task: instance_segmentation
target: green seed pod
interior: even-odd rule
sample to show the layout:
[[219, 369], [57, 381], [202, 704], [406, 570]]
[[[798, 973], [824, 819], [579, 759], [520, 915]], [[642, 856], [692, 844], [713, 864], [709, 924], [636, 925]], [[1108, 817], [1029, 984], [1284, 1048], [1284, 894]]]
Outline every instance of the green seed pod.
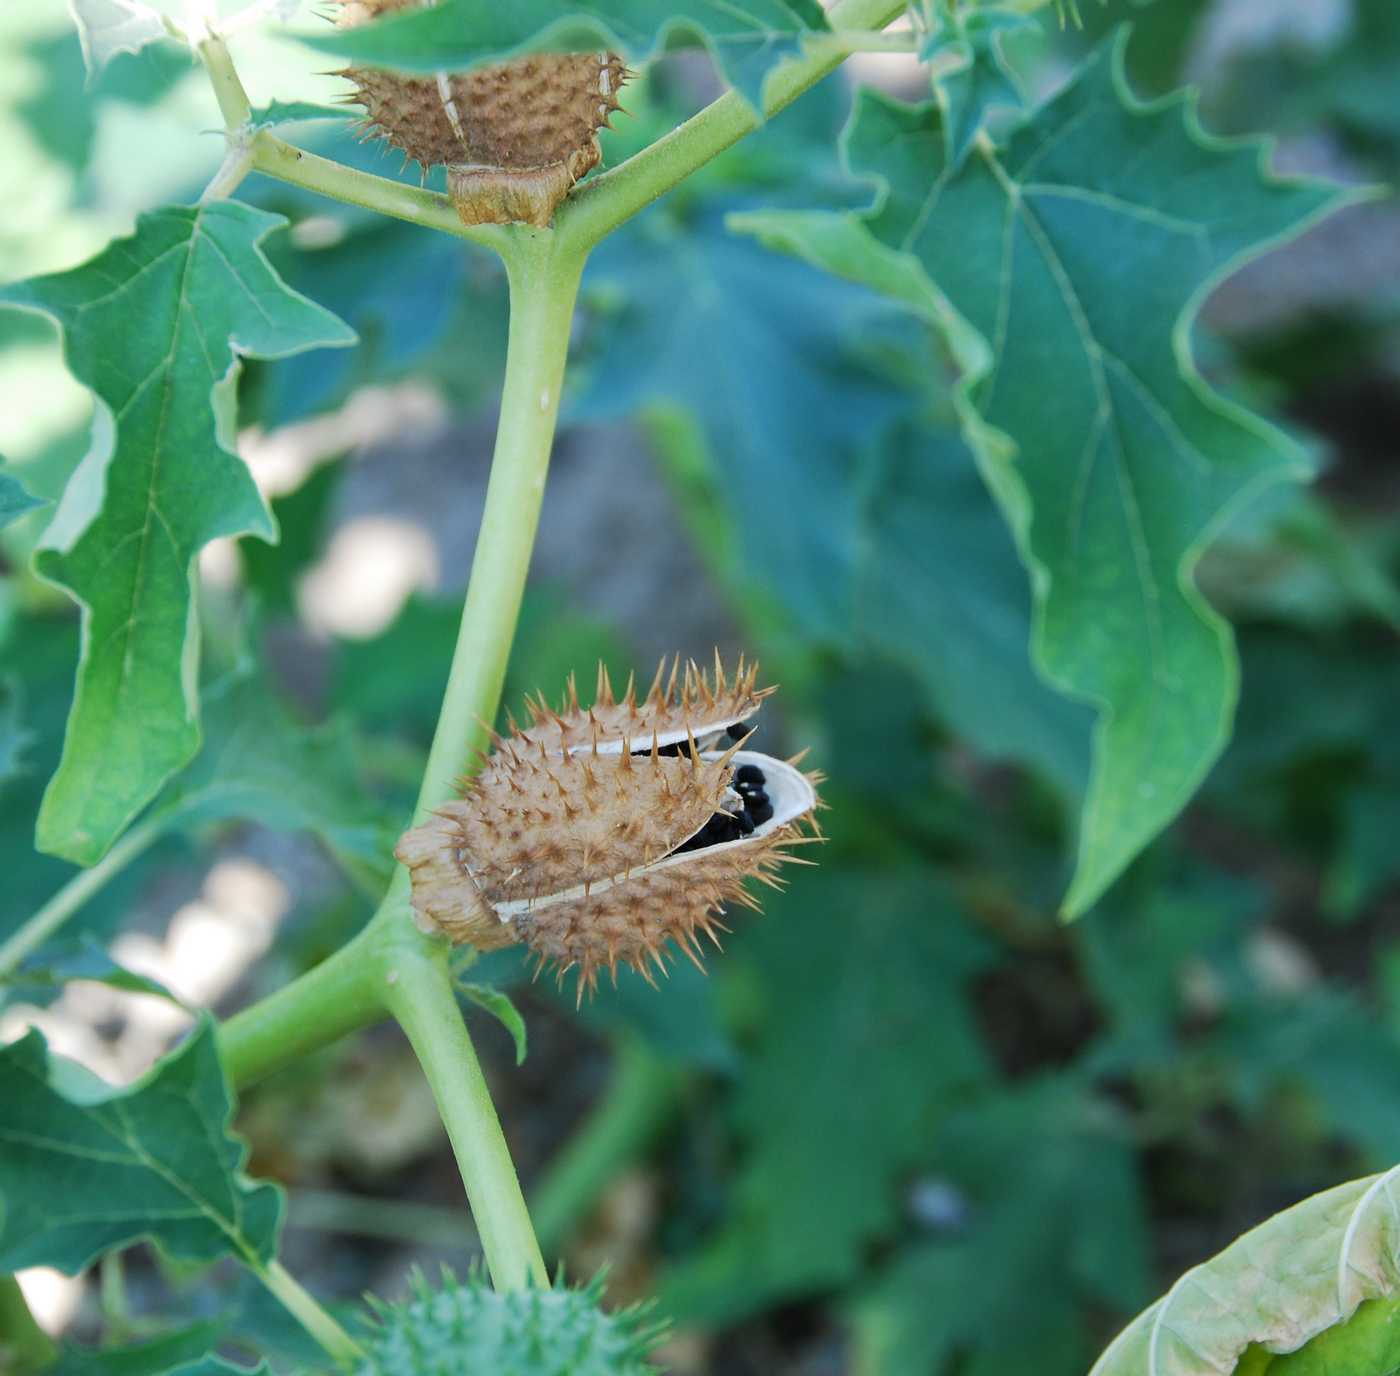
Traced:
[[516, 1376], [656, 1376], [656, 1369], [645, 1357], [661, 1337], [662, 1326], [648, 1320], [640, 1306], [610, 1313], [601, 1310], [602, 1284], [596, 1280], [581, 1291], [558, 1286], [495, 1293], [477, 1276], [462, 1284], [444, 1268], [442, 1289], [434, 1291], [420, 1273], [411, 1277], [411, 1297], [403, 1303], [387, 1304], [371, 1300], [378, 1324], [355, 1376], [474, 1376], [508, 1372]]

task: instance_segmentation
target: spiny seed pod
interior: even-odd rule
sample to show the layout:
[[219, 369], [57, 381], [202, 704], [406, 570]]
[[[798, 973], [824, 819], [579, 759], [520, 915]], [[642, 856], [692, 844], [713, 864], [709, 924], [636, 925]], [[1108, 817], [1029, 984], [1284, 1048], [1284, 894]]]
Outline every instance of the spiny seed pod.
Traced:
[[[342, 73], [359, 88], [353, 101], [366, 107], [366, 125], [425, 169], [438, 164], [447, 166], [449, 191], [465, 224], [526, 222], [545, 229], [572, 186], [601, 160], [598, 134], [619, 107], [617, 96], [629, 73], [619, 56], [603, 51], [581, 54], [539, 54], [462, 73], [440, 72], [430, 77], [411, 77], [376, 68], [351, 68]], [[390, 12], [419, 7], [425, 0], [340, 0], [339, 26], [354, 26]]]
[[431, 1289], [420, 1272], [410, 1273], [410, 1299], [390, 1305], [369, 1297], [376, 1322], [366, 1339], [364, 1357], [354, 1376], [481, 1376], [485, 1373], [514, 1373], [518, 1376], [654, 1376], [657, 1370], [646, 1358], [663, 1334], [665, 1325], [650, 1318], [644, 1305], [608, 1312], [601, 1309], [602, 1285], [598, 1279], [582, 1290], [533, 1286], [499, 1294], [475, 1273], [463, 1284], [445, 1267], [440, 1290]]
[[819, 838], [813, 818], [819, 775], [802, 773], [796, 759], [784, 761], [741, 748], [760, 705], [773, 690], [756, 688], [756, 667], [741, 664], [730, 683], [716, 655], [714, 678], [677, 659], [667, 680], [663, 665], [644, 700], [638, 702], [632, 680], [619, 701], [601, 665], [594, 705], [581, 708], [572, 676], [561, 711], [553, 711], [542, 697], [528, 703], [532, 724], [523, 730], [511, 718], [509, 736], [492, 735], [493, 750], [463, 793], [402, 837], [395, 854], [412, 872], [412, 904], [421, 927], [485, 950], [525, 942], [542, 965], [577, 971], [579, 997], [605, 967], [614, 979], [620, 960], [652, 979], [649, 962], [663, 971], [668, 941], [700, 966], [697, 931], [717, 942], [718, 913], [727, 902], [759, 907], [742, 885], [750, 877], [780, 888], [773, 875], [794, 847]]

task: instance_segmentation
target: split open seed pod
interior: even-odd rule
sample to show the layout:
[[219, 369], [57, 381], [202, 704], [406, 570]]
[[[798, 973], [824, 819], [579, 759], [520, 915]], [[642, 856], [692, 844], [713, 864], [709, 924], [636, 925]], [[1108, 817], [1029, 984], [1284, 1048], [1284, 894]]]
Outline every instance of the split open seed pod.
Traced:
[[[629, 75], [622, 58], [605, 50], [585, 53], [541, 53], [460, 73], [439, 72], [429, 76], [411, 76], [380, 68], [352, 67], [341, 73], [358, 87], [353, 101], [366, 107], [366, 130], [387, 140], [424, 169], [438, 165], [447, 167], [449, 192], [466, 224], [525, 222], [544, 228], [572, 186], [602, 159], [597, 136], [619, 108], [618, 93]], [[424, 5], [425, 0], [342, 0], [336, 23], [347, 28]]]
[[778, 887], [775, 873], [796, 847], [816, 839], [817, 775], [803, 772], [797, 759], [783, 760], [746, 748], [756, 714], [771, 690], [756, 688], [756, 668], [741, 663], [731, 681], [716, 658], [713, 676], [677, 662], [639, 702], [631, 682], [619, 700], [601, 668], [594, 704], [582, 708], [572, 681], [559, 712], [541, 698], [528, 703], [532, 723], [492, 737], [493, 749], [461, 796], [402, 837], [395, 854], [411, 871], [413, 908], [421, 927], [485, 950], [525, 942], [541, 964], [578, 972], [580, 996], [605, 968], [614, 978], [620, 961], [651, 978], [651, 964], [664, 971], [666, 951], [672, 943], [699, 965], [698, 933], [715, 940], [725, 905], [759, 906], [743, 885], [750, 878]]

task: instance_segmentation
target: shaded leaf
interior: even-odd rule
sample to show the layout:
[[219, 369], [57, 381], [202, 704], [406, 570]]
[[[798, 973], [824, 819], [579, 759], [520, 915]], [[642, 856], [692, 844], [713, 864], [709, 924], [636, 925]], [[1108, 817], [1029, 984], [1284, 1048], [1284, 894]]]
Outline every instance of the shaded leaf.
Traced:
[[25, 514], [45, 504], [43, 500], [30, 495], [17, 478], [4, 471], [0, 471], [0, 528], [4, 527]]
[[[1210, 1376], [1233, 1371], [1251, 1345], [1270, 1353], [1291, 1353], [1332, 1329], [1341, 1329], [1328, 1348], [1337, 1364], [1321, 1368], [1294, 1357], [1299, 1366], [1250, 1365], [1247, 1370], [1366, 1372], [1387, 1370], [1355, 1364], [1344, 1335], [1364, 1301], [1384, 1304], [1392, 1327], [1400, 1285], [1400, 1167], [1386, 1174], [1340, 1185], [1280, 1213], [1243, 1236], [1216, 1257], [1186, 1273], [1166, 1295], [1124, 1330], [1094, 1366], [1090, 1376]], [[1357, 1333], [1357, 1347], [1368, 1342], [1369, 1313]]]
[[341, 107], [319, 105], [311, 102], [298, 101], [288, 102], [273, 100], [267, 105], [252, 108], [249, 117], [249, 124], [253, 129], [275, 128], [285, 124], [324, 120], [345, 121], [356, 117], [353, 112]]
[[281, 356], [324, 345], [348, 345], [355, 336], [334, 317], [282, 285], [262, 255], [260, 241], [283, 221], [227, 200], [195, 208], [166, 208], [141, 217], [136, 232], [77, 269], [5, 288], [0, 301], [46, 312], [63, 326], [68, 367], [101, 399], [93, 447], [70, 482], [35, 561], [41, 573], [68, 589], [85, 608], [84, 652], [63, 757], [39, 811], [38, 846], [87, 865], [97, 860], [167, 778], [191, 758], [200, 742], [194, 675], [199, 635], [192, 613], [190, 565], [201, 546], [219, 536], [253, 532], [273, 539], [274, 527], [248, 471], [222, 442], [230, 428], [231, 389], [241, 355]]
[[965, 431], [1022, 547], [1036, 594], [1035, 658], [1052, 682], [1101, 710], [1076, 874], [1064, 904], [1069, 915], [1084, 911], [1191, 796], [1227, 740], [1238, 684], [1230, 630], [1197, 592], [1190, 574], [1205, 542], [1228, 515], [1270, 483], [1307, 475], [1306, 456], [1281, 433], [1209, 390], [1190, 357], [1190, 327], [1201, 299], [1219, 278], [1346, 199], [1325, 187], [1272, 180], [1261, 172], [1259, 146], [1224, 144], [1203, 134], [1182, 98], [1138, 106], [1125, 87], [1122, 42], [1087, 62], [1073, 82], [1011, 137], [1004, 152], [981, 150], [958, 171], [946, 162], [944, 131], [936, 104], [908, 105], [863, 92], [845, 142], [851, 169], [881, 186], [876, 207], [863, 215], [777, 212], [746, 217], [744, 226], [780, 246], [893, 295], [940, 323], [965, 373], [960, 393]]
[[7, 1107], [0, 1129], [0, 1270], [47, 1264], [74, 1275], [105, 1250], [144, 1239], [156, 1240], [167, 1254], [180, 1260], [209, 1261], [230, 1253], [258, 1265], [274, 1256], [281, 1208], [279, 1191], [269, 1185], [254, 1185], [241, 1175], [245, 1147], [227, 1133], [233, 1105], [218, 1058], [212, 1022], [204, 1021], [189, 1040], [129, 1089], [116, 1089], [86, 1074], [73, 1078], [74, 1064], [51, 1059], [42, 1036], [37, 1031], [0, 1050], [0, 1099]]
[[221, 1321], [205, 1321], [134, 1344], [99, 1349], [65, 1348], [52, 1376], [162, 1376], [186, 1364], [203, 1359], [224, 1335], [227, 1325]]
[[320, 837], [356, 882], [377, 899], [388, 879], [397, 819], [386, 816], [359, 776], [356, 746], [348, 723], [337, 721], [312, 729], [297, 722], [256, 673], [246, 672], [225, 679], [207, 691], [204, 698], [206, 741], [199, 758], [173, 784], [152, 813], [167, 828], [188, 829], [234, 818], [248, 818], [276, 830], [310, 830]]
[[1012, 539], [977, 473], [974, 456], [956, 431], [943, 426], [898, 425], [882, 446], [868, 477], [858, 525], [861, 557], [857, 565], [853, 638], [912, 668], [922, 682], [940, 719], [990, 759], [1011, 759], [1039, 768], [1075, 806], [1082, 799], [1087, 781], [1092, 713], [1057, 694], [1034, 673], [1027, 648], [1031, 625], [1031, 599]]
[[941, 1236], [907, 1250], [858, 1297], [853, 1311], [857, 1369], [867, 1376], [901, 1376], [957, 1370], [961, 1376], [1000, 1376], [1011, 1371], [1080, 1376], [1092, 1354], [1091, 1310], [1104, 1304], [1129, 1313], [1147, 1291], [1148, 1263], [1147, 1226], [1131, 1140], [1074, 1077], [1049, 1079], [994, 1096], [986, 1103], [955, 1115], [941, 1128], [927, 1178], [961, 1201], [963, 1216], [950, 1219]]
[[627, 416], [645, 408], [679, 405], [700, 420], [728, 511], [733, 515], [750, 574], [777, 594], [809, 635], [841, 636], [850, 625], [862, 454], [884, 426], [913, 405], [870, 358], [877, 341], [910, 340], [896, 314], [870, 293], [822, 277], [797, 263], [787, 264], [726, 233], [719, 206], [707, 206], [684, 218], [659, 209], [607, 240], [593, 253], [584, 288], [607, 311], [598, 318], [590, 387], [576, 409], [583, 418]]
[[959, 167], [996, 109], [1020, 112], [1024, 99], [1001, 45], [1002, 35], [1038, 27], [1033, 18], [1009, 6], [983, 5], [968, 9], [946, 3], [942, 16], [942, 24], [920, 51], [920, 60], [927, 61], [942, 53], [956, 54], [964, 60], [962, 68], [934, 80], [934, 91], [942, 113], [946, 160], [951, 167]]
[[24, 771], [24, 756], [35, 739], [34, 734], [24, 723], [25, 706], [22, 679], [16, 674], [7, 674], [0, 678], [0, 784]]
[[680, 1320], [732, 1319], [781, 1298], [849, 1281], [866, 1247], [897, 1220], [896, 1181], [931, 1151], [940, 1118], [962, 1092], [989, 1072], [964, 1002], [963, 986], [992, 956], [988, 945], [965, 925], [927, 871], [869, 873], [823, 873], [769, 902], [764, 922], [746, 931], [743, 943], [768, 987], [783, 994], [759, 1036], [736, 1105], [736, 1127], [748, 1146], [724, 1228], [663, 1284], [662, 1306]]
[[147, 994], [163, 998], [178, 1005], [181, 1001], [156, 980], [129, 970], [117, 963], [99, 943], [87, 936], [76, 946], [48, 960], [32, 962], [0, 978], [0, 1006], [9, 998], [28, 1002], [47, 999], [69, 982], [76, 980], [97, 981], [124, 992]]
[[925, 335], [872, 296], [793, 263], [784, 268], [754, 245], [725, 233], [717, 205], [682, 217], [659, 213], [601, 246], [585, 283], [606, 308], [596, 324], [590, 383], [576, 410], [587, 418], [683, 408], [652, 427], [704, 553], [749, 614], [772, 602], [780, 628], [803, 643], [839, 647], [858, 659], [874, 649], [913, 669], [942, 721], [986, 755], [1038, 766], [1072, 800], [1082, 797], [1088, 765], [1090, 712], [1064, 700], [1036, 677], [1029, 660], [1031, 600], [1014, 544], [978, 477], [972, 453], [948, 422], [899, 420], [926, 405], [926, 397], [894, 384], [887, 360], [936, 367], [921, 351]]
[[565, 6], [554, 0], [519, 0], [508, 6], [483, 7], [474, 0], [445, 0], [435, 7], [324, 36], [306, 37], [314, 47], [354, 60], [410, 71], [460, 70], [500, 61], [531, 51], [585, 51], [602, 48], [618, 52], [635, 62], [645, 61], [675, 44], [703, 45], [710, 53], [724, 78], [759, 109], [764, 78], [777, 62], [800, 51], [803, 38], [828, 29], [823, 12], [815, 0], [678, 0], [662, 7], [649, 0], [590, 0]]
[[491, 985], [459, 982], [457, 988], [470, 1001], [488, 1012], [498, 1020], [510, 1034], [515, 1046], [517, 1065], [523, 1064], [527, 1053], [527, 1030], [524, 1020], [507, 994]]

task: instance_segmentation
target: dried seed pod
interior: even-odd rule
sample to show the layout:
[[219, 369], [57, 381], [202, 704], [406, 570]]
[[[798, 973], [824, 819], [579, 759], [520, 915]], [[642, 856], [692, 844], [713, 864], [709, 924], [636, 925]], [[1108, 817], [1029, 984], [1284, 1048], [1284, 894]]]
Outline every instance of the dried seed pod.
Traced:
[[[581, 54], [539, 54], [466, 72], [414, 77], [376, 68], [351, 68], [342, 73], [358, 87], [357, 101], [367, 109], [367, 125], [424, 168], [440, 164], [447, 166], [449, 190], [463, 220], [468, 224], [526, 222], [544, 228], [574, 183], [601, 160], [597, 135], [619, 107], [617, 95], [629, 74], [620, 56], [603, 51]], [[343, 0], [337, 23], [350, 27], [391, 12], [419, 7], [424, 0]]]
[[649, 962], [664, 971], [668, 941], [699, 965], [698, 932], [713, 939], [725, 903], [758, 907], [743, 885], [750, 876], [776, 886], [775, 873], [794, 847], [815, 838], [816, 774], [743, 747], [750, 721], [771, 689], [756, 688], [756, 670], [741, 663], [731, 683], [716, 658], [713, 677], [690, 665], [659, 673], [640, 702], [631, 681], [619, 701], [601, 668], [595, 703], [582, 708], [572, 678], [563, 707], [556, 713], [541, 698], [528, 702], [532, 724], [493, 738], [493, 750], [463, 794], [403, 836], [395, 853], [411, 871], [413, 908], [421, 927], [487, 950], [524, 941], [542, 964], [578, 971], [579, 991], [594, 987], [599, 970], [627, 962], [650, 980]]

